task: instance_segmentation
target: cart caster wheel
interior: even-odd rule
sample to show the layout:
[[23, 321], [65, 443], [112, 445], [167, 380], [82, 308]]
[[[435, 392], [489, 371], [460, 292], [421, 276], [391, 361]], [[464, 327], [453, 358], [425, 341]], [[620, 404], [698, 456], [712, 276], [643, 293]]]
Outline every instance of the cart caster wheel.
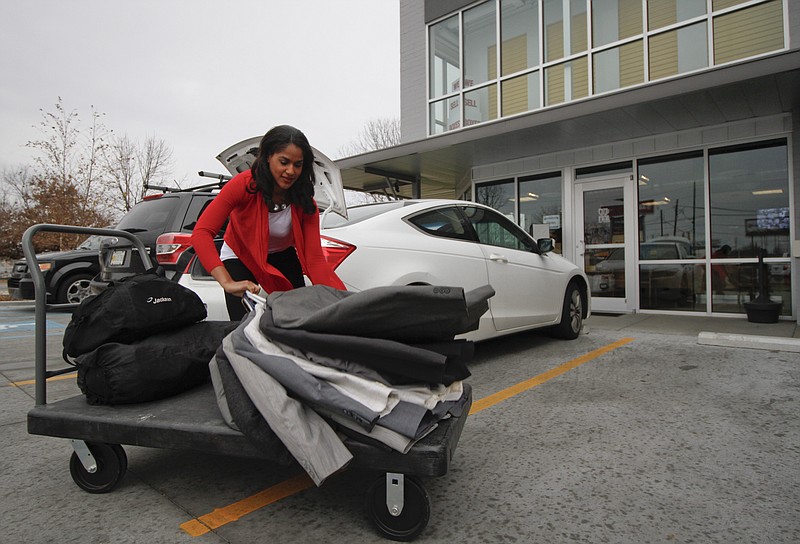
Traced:
[[430, 502], [427, 493], [422, 485], [416, 479], [406, 476], [404, 482], [403, 508], [399, 515], [392, 515], [387, 505], [387, 478], [383, 475], [373, 483], [367, 492], [367, 509], [371, 520], [375, 525], [378, 531], [386, 538], [397, 541], [411, 541], [419, 535], [427, 525], [430, 517]]
[[73, 452], [70, 461], [70, 473], [75, 483], [85, 491], [96, 494], [107, 493], [116, 488], [124, 476], [127, 469], [127, 457], [123, 447], [117, 444], [93, 443], [86, 443], [93, 456], [97, 465], [97, 470], [93, 473], [88, 472], [75, 452]]

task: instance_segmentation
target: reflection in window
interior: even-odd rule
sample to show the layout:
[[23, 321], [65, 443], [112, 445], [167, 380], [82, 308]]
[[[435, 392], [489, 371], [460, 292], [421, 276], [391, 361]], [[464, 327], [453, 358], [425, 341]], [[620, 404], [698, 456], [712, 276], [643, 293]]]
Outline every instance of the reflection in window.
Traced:
[[642, 33], [642, 2], [638, 0], [592, 0], [592, 30], [594, 46], [600, 46], [638, 35]]
[[501, 0], [501, 27], [502, 47], [501, 51], [502, 63], [502, 75], [507, 75], [534, 67], [539, 65], [539, 39], [538, 0]]
[[486, 121], [492, 120], [497, 118], [497, 85], [490, 85], [464, 94], [464, 126], [471, 126]]
[[708, 63], [707, 42], [707, 24], [702, 22], [652, 36], [649, 41], [649, 59], [650, 79], [654, 80], [707, 67]]
[[[639, 266], [640, 304], [641, 309], [693, 311], [706, 312], [705, 294], [706, 290], [704, 276], [705, 265], [698, 263], [673, 263], [671, 264], [643, 264]], [[674, 248], [663, 253], [674, 254]]]
[[650, 30], [654, 30], [706, 14], [706, 0], [650, 0], [648, 3], [648, 26]]
[[[702, 257], [701, 252], [705, 249], [704, 162], [702, 153], [638, 161], [638, 194], [639, 240], [641, 241], [640, 258], [644, 260], [670, 258], [680, 259]], [[651, 256], [645, 247], [653, 251], [658, 247], [654, 242], [674, 239], [675, 257]]]
[[515, 189], [513, 180], [505, 180], [498, 182], [494, 182], [486, 184], [476, 185], [476, 197], [475, 201], [490, 207], [513, 220], [514, 216], [514, 209]]
[[[753, 263], [733, 264], [724, 263], [716, 265], [716, 270], [712, 270], [712, 312], [745, 313], [744, 303], [755, 299], [758, 295], [758, 265]], [[782, 303], [780, 315], [791, 315], [791, 305], [790, 262], [769, 264], [767, 267], [770, 301]]]
[[434, 98], [442, 96], [458, 90], [461, 75], [460, 66], [459, 33], [459, 17], [456, 15], [431, 26], [429, 30], [429, 48], [430, 52], [429, 63], [430, 97]]
[[783, 23], [783, 9], [781, 0], [774, 0], [763, 4], [760, 4], [719, 16], [714, 18], [714, 64], [721, 64], [784, 48]]
[[[558, 174], [549, 174], [544, 176], [521, 178], [519, 184], [520, 199], [519, 204], [519, 220], [517, 224], [524, 230], [536, 238], [534, 234], [540, 230], [543, 224], [549, 230], [549, 236], [555, 240], [555, 252], [562, 253], [562, 221], [563, 217], [562, 194], [562, 177]], [[534, 224], [540, 227], [534, 228]]]
[[546, 85], [546, 105], [552, 105], [588, 96], [588, 63], [586, 56], [545, 69]]
[[606, 50], [594, 55], [593, 59], [594, 93], [600, 93], [626, 87], [644, 82], [643, 42], [638, 40], [618, 47]]
[[507, 80], [502, 82], [502, 107], [501, 116], [508, 116], [540, 108], [540, 93], [539, 72], [538, 71]]
[[453, 206], [448, 208], [434, 209], [410, 218], [409, 221], [418, 227], [430, 234], [436, 236], [468, 241], [472, 239], [468, 231], [462, 223], [461, 216]]
[[543, 10], [545, 41], [544, 45], [546, 61], [555, 61], [587, 50], [587, 27], [586, 0], [543, 0]]
[[789, 257], [789, 205], [787, 151], [785, 141], [761, 147], [755, 146], [709, 151], [709, 164], [711, 200], [711, 234], [715, 247], [730, 246], [729, 258], [757, 257], [759, 248], [766, 249], [766, 257]]
[[431, 104], [430, 109], [430, 134], [439, 134], [459, 127], [461, 111], [459, 97], [455, 96], [448, 99], [438, 101]]
[[488, 81], [497, 77], [496, 68], [496, 41], [495, 6], [494, 2], [486, 2], [474, 8], [464, 11], [464, 88], [468, 88]]

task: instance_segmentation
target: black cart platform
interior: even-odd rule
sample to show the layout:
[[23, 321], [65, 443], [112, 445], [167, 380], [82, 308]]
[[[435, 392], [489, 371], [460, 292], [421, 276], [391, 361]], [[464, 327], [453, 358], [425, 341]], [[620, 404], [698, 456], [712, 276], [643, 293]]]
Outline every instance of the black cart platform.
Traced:
[[[227, 426], [218, 409], [214, 392], [210, 383], [167, 399], [145, 403], [115, 406], [92, 406], [80, 395], [48, 404], [46, 400], [46, 378], [65, 372], [46, 370], [46, 306], [44, 279], [39, 269], [32, 243], [33, 236], [39, 231], [62, 232], [127, 238], [136, 246], [146, 267], [151, 266], [147, 252], [140, 240], [126, 232], [106, 229], [44, 224], [30, 227], [23, 236], [23, 247], [36, 289], [35, 341], [36, 405], [28, 414], [28, 430], [30, 434], [70, 439], [74, 450], [69, 464], [72, 477], [81, 488], [94, 494], [112, 491], [122, 479], [127, 469], [127, 458], [122, 445], [196, 451], [240, 457], [264, 458], [243, 434]], [[462, 415], [441, 420], [437, 428], [413, 446], [406, 454], [350, 439], [344, 441], [354, 457], [351, 467], [385, 473], [368, 489], [367, 502], [370, 517], [382, 535], [393, 540], [411, 540], [420, 534], [429, 521], [430, 507], [427, 492], [415, 477], [438, 477], [447, 473], [471, 405], [471, 387], [464, 383], [466, 401]]]

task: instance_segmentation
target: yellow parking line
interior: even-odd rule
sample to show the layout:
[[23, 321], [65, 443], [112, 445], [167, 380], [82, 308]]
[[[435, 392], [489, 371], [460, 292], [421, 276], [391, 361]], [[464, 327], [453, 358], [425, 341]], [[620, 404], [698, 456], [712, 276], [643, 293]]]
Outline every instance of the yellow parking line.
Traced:
[[[75, 371], [71, 373], [65, 374], [53, 377], [47, 379], [47, 381], [53, 381], [74, 378], [78, 375]], [[27, 380], [15, 382], [9, 382], [8, 385], [18, 387], [26, 385], [31, 385], [35, 384], [35, 380]]]
[[478, 400], [474, 402], [469, 413], [471, 415], [497, 404], [507, 399], [544, 383], [566, 372], [613, 350], [632, 342], [634, 338], [624, 338], [618, 341], [600, 348], [567, 362], [559, 366], [530, 379]]
[[[192, 537], [200, 536], [240, 518], [270, 504], [314, 486], [313, 481], [304, 473], [273, 486], [242, 500], [181, 524], [180, 528]], [[470, 415], [495, 405], [513, 396], [528, 390], [598, 357], [631, 342], [634, 338], [625, 338], [572, 360], [526, 381], [474, 402], [470, 411]]]
[[247, 498], [222, 508], [216, 509], [210, 513], [184, 523], [179, 527], [193, 537], [200, 536], [231, 522], [235, 521], [248, 514], [263, 507], [313, 486], [313, 482], [307, 474], [303, 473], [275, 485]]

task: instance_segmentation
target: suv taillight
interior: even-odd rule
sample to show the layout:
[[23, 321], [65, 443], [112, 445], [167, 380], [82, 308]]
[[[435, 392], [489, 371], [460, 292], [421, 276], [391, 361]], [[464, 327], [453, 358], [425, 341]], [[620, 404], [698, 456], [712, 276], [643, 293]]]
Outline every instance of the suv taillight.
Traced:
[[356, 249], [356, 246], [331, 238], [325, 236], [321, 236], [321, 242], [323, 253], [327, 261], [334, 270]]
[[181, 254], [191, 246], [191, 234], [181, 233], [166, 233], [159, 236], [156, 241], [156, 257], [159, 264], [176, 264]]

